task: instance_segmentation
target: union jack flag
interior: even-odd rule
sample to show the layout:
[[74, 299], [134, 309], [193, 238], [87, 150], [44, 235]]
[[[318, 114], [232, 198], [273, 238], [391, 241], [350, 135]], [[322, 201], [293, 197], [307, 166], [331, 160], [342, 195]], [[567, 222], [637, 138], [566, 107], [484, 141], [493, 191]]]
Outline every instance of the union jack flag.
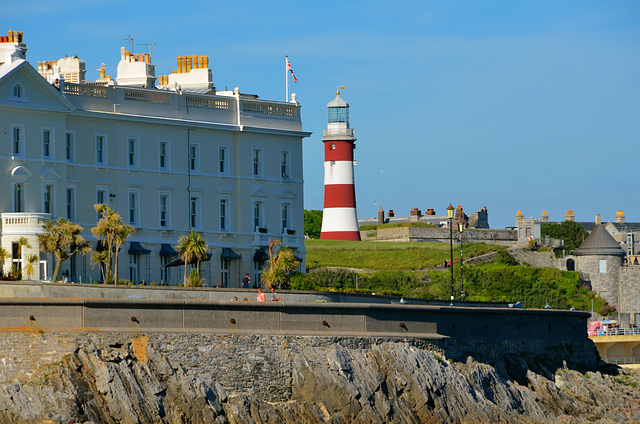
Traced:
[[286, 66], [288, 71], [291, 72], [292, 77], [294, 81], [294, 83], [297, 83], [298, 80], [297, 79], [290, 64], [288, 60], [288, 56], [286, 56]]

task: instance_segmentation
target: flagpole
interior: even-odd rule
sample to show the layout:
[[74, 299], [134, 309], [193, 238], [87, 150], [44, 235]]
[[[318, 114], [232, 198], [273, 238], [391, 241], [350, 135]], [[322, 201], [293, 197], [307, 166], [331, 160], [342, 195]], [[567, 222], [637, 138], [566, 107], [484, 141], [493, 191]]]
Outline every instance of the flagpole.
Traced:
[[289, 101], [288, 100], [289, 95], [288, 84], [288, 66], [287, 68], [288, 60], [288, 56], [285, 56], [285, 85], [286, 89], [285, 98], [285, 102]]

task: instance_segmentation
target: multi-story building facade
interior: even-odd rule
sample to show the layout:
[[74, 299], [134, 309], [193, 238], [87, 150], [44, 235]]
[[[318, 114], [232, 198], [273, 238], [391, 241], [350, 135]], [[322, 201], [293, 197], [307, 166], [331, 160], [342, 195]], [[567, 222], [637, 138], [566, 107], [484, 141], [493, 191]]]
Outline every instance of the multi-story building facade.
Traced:
[[[304, 264], [302, 139], [311, 134], [302, 130], [299, 105], [293, 94], [291, 102], [265, 101], [239, 91], [216, 93], [210, 80], [211, 73], [196, 69], [206, 77], [202, 88], [182, 88], [174, 77], [172, 86], [149, 87], [155, 68], [146, 62], [140, 79], [118, 74], [117, 83], [102, 74], [96, 82], [66, 83], [59, 72], [48, 73], [49, 82], [25, 60], [26, 49], [20, 33], [11, 32], [0, 43], [0, 185], [1, 244], [13, 257], [3, 263], [6, 273], [14, 266], [24, 266], [26, 256], [38, 254], [41, 264], [34, 278], [47, 279], [54, 262], [50, 254], [38, 252], [37, 234], [45, 220], [63, 217], [84, 226], [83, 235], [96, 250], [97, 242], [90, 230], [98, 220], [93, 204], [105, 203], [121, 214], [123, 221], [137, 228], [120, 252], [118, 276], [137, 283], [154, 281], [175, 284], [181, 281], [181, 267], [165, 267], [176, 257], [175, 248], [178, 238], [194, 228], [209, 242], [211, 259], [200, 266], [208, 285], [239, 287], [241, 276], [248, 272], [258, 281], [269, 239], [276, 238], [291, 248]], [[92, 265], [90, 255], [78, 256], [63, 264], [62, 273], [71, 281], [84, 283], [101, 279], [99, 269]], [[123, 61], [149, 61], [142, 55], [132, 56], [123, 50]], [[19, 249], [16, 242], [21, 237], [27, 237], [32, 247]], [[51, 84], [53, 79], [63, 79], [60, 90]], [[182, 68], [177, 73], [187, 73], [192, 69]]]

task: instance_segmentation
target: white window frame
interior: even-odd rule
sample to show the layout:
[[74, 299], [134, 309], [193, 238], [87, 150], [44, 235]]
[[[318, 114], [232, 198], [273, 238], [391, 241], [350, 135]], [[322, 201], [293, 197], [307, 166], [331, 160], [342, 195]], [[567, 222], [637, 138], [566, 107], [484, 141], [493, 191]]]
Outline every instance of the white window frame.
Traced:
[[256, 233], [258, 230], [258, 228], [264, 228], [264, 202], [259, 200], [253, 202], [253, 229]]
[[[96, 166], [104, 167], [108, 166], [108, 138], [106, 134], [96, 133], [95, 136], [95, 160]], [[98, 146], [100, 138], [102, 140], [101, 155], [101, 159], [99, 162], [98, 150], [99, 152]]]
[[[49, 213], [52, 217], [56, 217], [55, 210], [55, 203], [56, 205], [55, 198], [55, 185], [49, 182], [47, 183], [43, 183], [42, 188], [42, 209], [43, 213]], [[48, 212], [47, 209], [47, 203], [48, 205]]]
[[291, 179], [291, 170], [290, 161], [291, 155], [289, 150], [281, 150], [280, 161], [280, 175], [282, 179]]
[[134, 226], [140, 226], [140, 190], [136, 189], [128, 189], [127, 202], [128, 206], [127, 211], [127, 220], [129, 225]]
[[219, 206], [218, 210], [219, 216], [219, 227], [221, 232], [229, 232], [231, 229], [230, 215], [231, 217], [230, 208], [230, 197], [219, 197]]
[[281, 203], [281, 210], [280, 215], [281, 221], [280, 223], [281, 233], [284, 234], [286, 233], [286, 230], [293, 229], [290, 227], [291, 223], [291, 203]]
[[189, 220], [188, 225], [190, 229], [201, 230], [201, 195], [198, 193], [191, 193], [189, 197]]
[[[171, 197], [169, 192], [163, 191], [159, 193], [159, 209], [158, 207], [159, 214], [159, 224], [160, 228], [171, 228]], [[164, 207], [165, 208], [164, 213], [164, 220], [163, 217], [163, 199], [167, 200], [166, 201]]]
[[229, 150], [227, 146], [219, 146], [218, 151], [218, 174], [224, 176], [229, 175]]
[[[13, 158], [20, 158], [25, 157], [25, 125], [21, 124], [12, 124], [11, 137], [12, 141], [11, 150]], [[16, 141], [16, 130], [18, 130], [18, 136]], [[16, 152], [16, 147], [18, 148], [18, 152]]]
[[140, 151], [139, 153], [140, 145], [139, 138], [133, 137], [127, 137], [127, 167], [131, 169], [135, 168], [136, 169], [140, 167]]
[[[12, 208], [13, 212], [25, 212], [25, 205], [27, 185], [25, 181], [12, 181]], [[20, 198], [18, 200], [18, 190], [20, 194]]]
[[252, 155], [252, 177], [262, 177], [264, 168], [263, 163], [264, 162], [263, 157], [263, 152], [261, 148], [253, 148]]
[[24, 89], [21, 83], [15, 83], [12, 88], [11, 93], [11, 99], [14, 100], [24, 101], [26, 96], [24, 94]]
[[189, 158], [188, 164], [190, 172], [196, 172], [196, 173], [200, 171], [200, 145], [197, 143], [190, 143], [188, 151], [188, 160]]
[[599, 262], [599, 273], [602, 274], [606, 274], [607, 272], [607, 263], [606, 259], [600, 259]]
[[[170, 171], [171, 167], [171, 157], [170, 153], [171, 149], [170, 140], [159, 140], [158, 149], [158, 169], [161, 171]], [[164, 145], [165, 150], [164, 155], [164, 166], [162, 165], [163, 157], [162, 150]]]
[[42, 136], [42, 159], [54, 159], [55, 155], [55, 132], [54, 128], [48, 127], [43, 127], [41, 132]]
[[67, 186], [65, 193], [65, 217], [70, 221], [75, 222], [76, 220], [76, 186]]
[[131, 282], [136, 283], [139, 281], [139, 254], [129, 254], [129, 278]]
[[68, 163], [75, 163], [75, 131], [67, 131], [65, 134], [65, 158]]
[[[96, 204], [108, 204], [108, 200], [109, 192], [108, 187], [101, 186], [97, 186], [96, 189]], [[97, 221], [100, 219], [100, 215], [97, 211], [96, 214], [96, 219]]]
[[220, 281], [221, 286], [225, 288], [229, 287], [230, 264], [231, 260], [227, 259], [221, 259], [221, 283]]

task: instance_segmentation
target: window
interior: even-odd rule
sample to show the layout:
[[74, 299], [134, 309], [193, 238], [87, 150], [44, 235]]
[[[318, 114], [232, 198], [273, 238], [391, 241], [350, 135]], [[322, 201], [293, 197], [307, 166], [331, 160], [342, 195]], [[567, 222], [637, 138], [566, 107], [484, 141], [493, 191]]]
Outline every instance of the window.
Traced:
[[336, 149], [336, 147], [335, 143], [331, 143], [330, 146], [330, 150], [332, 150]]
[[289, 230], [289, 205], [287, 204], [283, 204], [281, 210], [281, 227], [282, 233], [285, 233], [288, 228]]
[[107, 143], [106, 136], [102, 135], [96, 135], [96, 165], [107, 165]]
[[170, 170], [169, 153], [169, 141], [159, 141], [159, 170]]
[[199, 169], [199, 146], [197, 145], [190, 145], [189, 148], [189, 170], [192, 171], [198, 171]]
[[43, 140], [42, 149], [43, 158], [52, 158], [53, 153], [52, 138], [52, 131], [48, 129], [46, 129], [42, 131], [42, 142]]
[[13, 86], [12, 95], [13, 97], [17, 99], [21, 98], [22, 96], [22, 87], [20, 84], [16, 84]]
[[75, 160], [75, 134], [71, 132], [66, 133], [65, 151], [65, 155], [67, 162], [74, 162]]
[[71, 221], [75, 221], [75, 189], [73, 188], [67, 188], [66, 193], [66, 218]]
[[169, 194], [160, 194], [159, 202], [160, 214], [160, 227], [165, 228], [169, 226]]
[[220, 203], [219, 207], [220, 211], [220, 230], [222, 231], [226, 231], [229, 229], [228, 214], [228, 199], [220, 199]]
[[129, 225], [138, 225], [138, 192], [129, 192]]
[[44, 213], [53, 214], [53, 208], [52, 210], [53, 202], [53, 186], [51, 185], [45, 185], [43, 191], [43, 211]]
[[191, 229], [196, 229], [200, 228], [199, 221], [200, 198], [196, 196], [190, 196], [190, 220], [189, 224]]
[[[98, 188], [96, 191], [96, 204], [106, 204], [107, 202], [107, 191], [106, 189]], [[100, 217], [99, 213], [97, 211], [96, 213], [96, 220], [99, 221]]]
[[257, 229], [263, 227], [262, 222], [262, 210], [263, 206], [262, 202], [256, 202], [255, 201], [253, 211], [254, 209], [253, 218], [253, 226], [255, 231], [259, 231]]
[[223, 174], [228, 174], [227, 155], [227, 148], [225, 147], [220, 147], [219, 150], [219, 173], [225, 175]]
[[24, 156], [24, 126], [12, 126], [12, 146], [13, 156]]
[[13, 188], [13, 201], [14, 205], [13, 210], [15, 212], [24, 212], [24, 195], [25, 187], [23, 183], [14, 183]]
[[221, 259], [221, 283], [222, 287], [229, 287], [229, 266], [230, 260], [228, 259]]
[[129, 262], [129, 280], [132, 282], [136, 283], [138, 280], [138, 256], [140, 255], [134, 254], [130, 254], [129, 257], [130, 261]]
[[287, 151], [282, 151], [281, 154], [281, 177], [284, 178], [289, 178], [290, 174], [289, 167], [289, 152]]
[[131, 138], [128, 141], [128, 167], [133, 168], [139, 167], [138, 141], [137, 139]]
[[607, 270], [607, 263], [606, 259], [600, 259], [599, 262], [599, 273], [604, 274], [606, 274]]
[[262, 159], [261, 161], [262, 151], [259, 149], [254, 149], [253, 152], [253, 176], [261, 176], [262, 172]]

